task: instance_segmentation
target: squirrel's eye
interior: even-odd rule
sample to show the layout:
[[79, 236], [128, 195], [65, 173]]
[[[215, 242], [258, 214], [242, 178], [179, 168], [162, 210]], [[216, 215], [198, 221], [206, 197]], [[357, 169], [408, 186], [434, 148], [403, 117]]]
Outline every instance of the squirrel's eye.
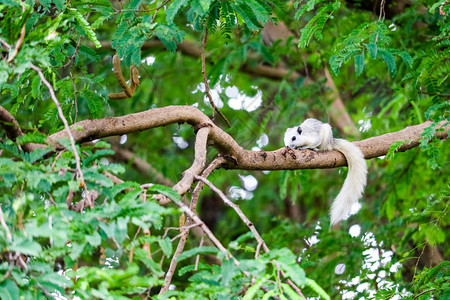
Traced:
[[296, 136], [293, 136], [292, 139], [292, 141], [295, 141], [296, 140]]
[[298, 134], [301, 134], [302, 132], [302, 131], [301, 127], [298, 127], [297, 130]]

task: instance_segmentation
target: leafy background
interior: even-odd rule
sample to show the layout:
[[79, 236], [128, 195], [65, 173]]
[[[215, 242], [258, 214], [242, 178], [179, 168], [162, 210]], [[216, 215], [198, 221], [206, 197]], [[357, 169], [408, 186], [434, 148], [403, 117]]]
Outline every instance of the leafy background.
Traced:
[[[206, 45], [207, 73], [212, 88], [221, 98], [217, 104], [232, 124], [227, 131], [243, 148], [273, 150], [281, 147], [284, 130], [311, 116], [329, 122], [334, 98], [322, 71], [329, 69], [350, 117], [360, 130], [349, 135], [336, 128], [334, 134], [351, 140], [371, 137], [430, 120], [437, 122], [449, 120], [449, 59], [450, 5], [434, 1], [398, 1], [380, 6], [380, 1], [252, 1], [179, 0], [169, 1], [41, 0], [1, 0], [0, 5], [0, 38], [14, 46], [24, 25], [26, 33], [22, 47], [11, 63], [7, 63], [7, 49], [2, 45], [0, 67], [1, 105], [14, 115], [26, 134], [15, 142], [7, 138], [4, 130], [0, 131], [0, 202], [5, 226], [0, 227], [0, 298], [5, 299], [65, 298], [110, 299], [152, 297], [156, 299], [176, 298], [283, 298], [295, 299], [299, 297], [278, 275], [276, 264], [299, 286], [306, 297], [385, 299], [449, 299], [449, 149], [447, 141], [433, 140], [434, 127], [427, 128], [419, 148], [396, 154], [394, 144], [387, 156], [368, 161], [369, 176], [360, 211], [334, 230], [329, 229], [328, 206], [341, 187], [345, 170], [257, 171], [217, 170], [208, 178], [237, 202], [262, 235], [272, 252], [254, 258], [257, 245], [238, 216], [207, 188], [202, 192], [199, 215], [242, 264], [238, 267], [211, 246], [199, 246], [200, 236], [190, 234], [186, 251], [180, 256], [172, 290], [157, 297], [180, 231], [164, 229], [178, 225], [179, 211], [172, 205], [161, 207], [139, 185], [155, 181], [156, 173], [138, 169], [132, 160], [122, 162], [116, 149], [129, 149], [166, 179], [176, 183], [192, 161], [195, 134], [188, 125], [173, 125], [135, 133], [78, 147], [88, 188], [99, 192], [94, 208], [75, 213], [65, 202], [71, 192], [77, 201], [83, 197], [75, 171], [72, 151], [54, 152], [49, 149], [26, 153], [19, 146], [29, 142], [44, 143], [47, 136], [64, 128], [48, 90], [30, 64], [38, 65], [53, 86], [69, 123], [91, 118], [117, 116], [169, 105], [194, 105], [210, 116], [213, 110], [205, 99], [200, 58], [181, 50], [181, 42], [199, 48], [206, 27], [210, 34]], [[121, 91], [113, 74], [111, 62], [115, 50], [121, 58], [126, 79], [130, 63], [139, 67], [141, 84], [131, 99], [110, 102], [106, 94]], [[267, 43], [263, 29], [267, 22], [284, 22], [297, 38]], [[290, 73], [280, 80], [256, 75], [248, 70], [259, 65], [285, 67]], [[126, 181], [117, 185], [102, 172], [107, 171]], [[211, 148], [207, 159], [212, 160], [218, 152]], [[217, 114], [216, 123], [227, 128]], [[296, 71], [299, 75], [294, 81], [289, 75]], [[201, 261], [194, 271], [197, 254]], [[232, 89], [240, 95], [229, 96]]]

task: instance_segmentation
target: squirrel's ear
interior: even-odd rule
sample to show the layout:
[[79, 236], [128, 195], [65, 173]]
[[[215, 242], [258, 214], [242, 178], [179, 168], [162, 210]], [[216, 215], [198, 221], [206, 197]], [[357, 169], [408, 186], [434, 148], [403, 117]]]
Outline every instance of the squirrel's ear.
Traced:
[[301, 126], [297, 127], [297, 131], [300, 136], [302, 132], [302, 131], [301, 127], [299, 127]]

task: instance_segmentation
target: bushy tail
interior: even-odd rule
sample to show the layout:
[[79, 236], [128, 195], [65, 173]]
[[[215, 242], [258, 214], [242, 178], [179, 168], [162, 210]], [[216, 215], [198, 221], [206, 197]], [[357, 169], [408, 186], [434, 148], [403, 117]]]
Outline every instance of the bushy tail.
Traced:
[[347, 160], [348, 166], [348, 173], [341, 190], [332, 204], [330, 215], [331, 219], [331, 225], [334, 225], [346, 218], [351, 211], [353, 204], [357, 203], [358, 199], [362, 196], [367, 180], [367, 166], [363, 155], [360, 149], [352, 143], [346, 140], [340, 139], [335, 139], [333, 148], [343, 153]]

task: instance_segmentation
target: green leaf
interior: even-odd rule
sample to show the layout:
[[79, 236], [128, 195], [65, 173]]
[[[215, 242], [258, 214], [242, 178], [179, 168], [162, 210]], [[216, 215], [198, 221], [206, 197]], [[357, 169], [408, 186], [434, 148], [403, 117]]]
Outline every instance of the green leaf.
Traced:
[[245, 295], [242, 299], [245, 300], [251, 300], [255, 298], [256, 294], [261, 287], [264, 282], [265, 282], [264, 278], [262, 278], [256, 280], [256, 283], [249, 288], [248, 289]]
[[337, 55], [332, 55], [329, 60], [330, 66], [334, 74], [338, 74], [343, 62], [341, 58]]
[[[262, 25], [264, 25], [268, 20], [270, 16], [267, 12], [266, 10], [258, 1], [254, 0], [246, 0], [245, 3], [247, 5], [251, 7], [256, 18], [260, 23]], [[236, 1], [239, 3], [243, 1]]]
[[160, 245], [161, 249], [166, 257], [170, 257], [172, 253], [172, 243], [170, 239], [170, 238], [167, 237], [163, 239], [158, 239], [159, 247]]
[[96, 36], [95, 32], [93, 30], [89, 24], [79, 11], [74, 8], [70, 8], [70, 11], [72, 14], [76, 19], [84, 30], [87, 35], [97, 48], [101, 48], [101, 44]]
[[364, 67], [364, 59], [365, 53], [363, 50], [362, 53], [354, 56], [355, 66], [355, 71], [358, 76], [359, 76], [362, 74]]
[[128, 223], [130, 219], [130, 217], [126, 216], [128, 217], [121, 217], [117, 219], [117, 225], [115, 229], [115, 237], [118, 243], [121, 244], [127, 237], [128, 227]]
[[365, 44], [367, 50], [371, 59], [376, 59], [377, 57], [378, 47], [376, 43], [370, 42], [372, 43]]
[[46, 144], [46, 140], [47, 136], [46, 135], [36, 131], [32, 131], [32, 132], [27, 133], [22, 136], [18, 137], [16, 140], [22, 145], [28, 143], [35, 143]]
[[65, 289], [73, 286], [73, 282], [69, 279], [64, 276], [57, 273], [44, 273], [44, 274], [40, 276], [37, 278], [40, 283], [50, 283], [62, 288]]
[[308, 278], [306, 278], [306, 285], [312, 289], [322, 298], [326, 300], [330, 300], [330, 296], [313, 280]]
[[216, 248], [211, 246], [202, 246], [204, 247], [199, 247], [191, 249], [182, 253], [177, 259], [177, 261], [181, 261], [187, 258], [194, 256], [198, 254], [215, 254], [219, 252], [220, 251]]
[[287, 195], [287, 186], [290, 179], [291, 172], [287, 170], [283, 171], [282, 172], [281, 178], [280, 193], [280, 197], [281, 199], [285, 199]]
[[114, 184], [112, 180], [106, 176], [102, 174], [93, 172], [85, 172], [84, 175], [85, 180], [88, 181], [96, 182], [98, 184], [107, 187], [112, 187]]
[[[39, 76], [37, 75], [33, 77], [32, 84], [32, 96], [35, 100], [36, 99], [40, 96], [40, 90], [41, 80]], [[0, 84], [1, 82], [1, 78], [0, 79]], [[1, 74], [0, 76], [1, 77]]]
[[135, 189], [140, 187], [140, 185], [138, 183], [134, 182], [127, 181], [127, 182], [120, 183], [116, 185], [111, 189], [111, 193], [114, 198], [116, 197], [116, 195], [126, 189]]
[[397, 141], [390, 145], [388, 152], [386, 155], [386, 159], [389, 160], [391, 160], [394, 156], [394, 155], [401, 146], [406, 144], [410, 142], [411, 141], [405, 140], [403, 141]]
[[95, 232], [91, 235], [86, 235], [86, 237], [85, 237], [87, 242], [94, 247], [97, 247], [101, 242], [101, 238], [98, 232]]
[[24, 153], [22, 156], [26, 162], [33, 163], [39, 160], [45, 156], [48, 153], [52, 151], [52, 149], [48, 148], [43, 149], [39, 148], [38, 148], [33, 151], [34, 152], [28, 153]]
[[397, 72], [395, 59], [393, 55], [388, 51], [384, 49], [379, 49], [379, 52], [386, 64], [391, 75], [391, 77], [394, 77], [396, 73]]
[[166, 13], [166, 19], [167, 23], [173, 23], [174, 18], [180, 9], [182, 7], [186, 5], [188, 1], [189, 0], [174, 0], [171, 5], [167, 8]]
[[100, 56], [97, 54], [95, 50], [89, 47], [82, 44], [79, 47], [79, 51], [77, 52], [81, 55], [79, 56], [84, 56], [88, 61], [89, 62], [97, 62], [100, 60]]
[[413, 64], [413, 59], [410, 54], [405, 51], [400, 51], [398, 54], [402, 59], [408, 66], [408, 67], [412, 68]]
[[102, 117], [105, 100], [100, 96], [98, 94], [91, 90], [82, 90], [80, 94], [86, 100], [89, 110], [94, 118], [98, 118]]
[[18, 238], [13, 241], [13, 243], [9, 248], [10, 251], [16, 251], [23, 254], [28, 255], [35, 256], [39, 256], [42, 250], [42, 248], [39, 243], [36, 242], [30, 239], [28, 239]]
[[304, 298], [302, 297], [287, 284], [285, 283], [281, 283], [281, 285], [283, 289], [284, 292], [288, 295], [290, 299], [295, 300], [303, 300]]
[[100, 225], [99, 226], [104, 232], [107, 236], [109, 238], [115, 237], [114, 236], [116, 230], [116, 226], [115, 222], [110, 222], [112, 223], [108, 224], [102, 222], [98, 224]]
[[14, 281], [10, 280], [6, 280], [6, 281], [0, 283], [0, 299], [5, 300], [14, 300], [19, 299], [19, 289]]
[[221, 275], [222, 275], [221, 282], [223, 286], [228, 286], [230, 283], [235, 274], [236, 266], [232, 260], [231, 259], [227, 259], [222, 262]]
[[173, 188], [161, 185], [156, 184], [152, 186], [147, 190], [157, 192], [164, 195], [168, 197], [172, 200], [176, 202], [180, 201], [181, 199], [181, 197]]
[[114, 155], [115, 152], [113, 150], [109, 149], [101, 149], [96, 151], [95, 152], [95, 153], [89, 156], [83, 161], [83, 165], [86, 166], [87, 166], [94, 160], [98, 158], [103, 156]]
[[248, 27], [249, 30], [254, 31], [259, 30], [260, 26], [261, 27], [256, 18], [250, 7], [246, 4], [241, 2], [237, 5], [233, 3], [231, 5], [233, 9], [234, 10], [239, 14], [242, 19], [244, 24]]
[[208, 11], [212, 1], [210, 0], [199, 0], [199, 2], [204, 12], [207, 12]]

